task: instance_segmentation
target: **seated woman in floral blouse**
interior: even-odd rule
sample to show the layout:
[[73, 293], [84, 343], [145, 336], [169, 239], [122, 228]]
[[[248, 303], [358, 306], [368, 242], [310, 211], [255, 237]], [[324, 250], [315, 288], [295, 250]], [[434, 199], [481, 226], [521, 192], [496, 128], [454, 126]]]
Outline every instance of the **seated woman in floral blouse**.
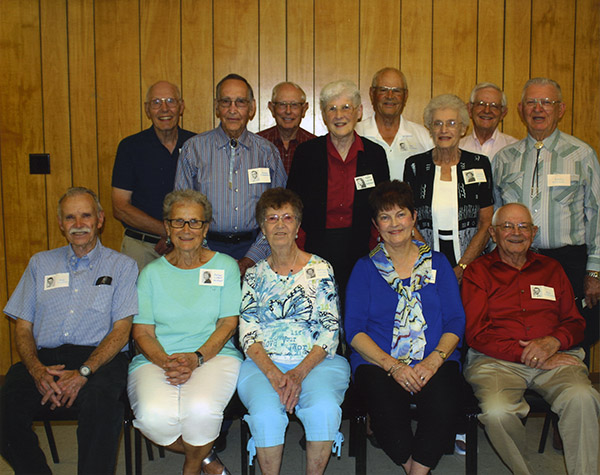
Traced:
[[272, 255], [247, 271], [243, 282], [240, 327], [240, 341], [247, 358], [242, 365], [238, 382], [238, 393], [249, 413], [245, 418], [250, 427], [262, 474], [276, 474], [280, 472], [285, 432], [288, 422], [285, 412], [295, 413], [305, 427], [307, 446], [307, 473], [323, 473], [330, 457], [333, 442], [340, 443], [341, 404], [349, 382], [349, 364], [344, 358], [336, 354], [339, 332], [339, 303], [331, 265], [322, 258], [300, 250], [295, 243], [302, 216], [302, 202], [294, 192], [280, 188], [266, 190], [257, 203], [256, 216], [262, 231], [271, 246]]

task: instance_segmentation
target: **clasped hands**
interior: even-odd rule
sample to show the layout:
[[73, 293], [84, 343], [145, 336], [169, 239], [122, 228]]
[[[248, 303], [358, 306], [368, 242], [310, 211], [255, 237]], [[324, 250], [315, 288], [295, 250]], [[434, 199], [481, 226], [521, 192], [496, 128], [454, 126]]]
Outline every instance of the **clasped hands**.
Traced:
[[421, 391], [437, 371], [441, 365], [435, 361], [435, 355], [431, 354], [423, 360], [412, 367], [408, 365], [401, 363], [399, 367], [391, 375], [398, 384], [406, 391], [411, 393], [416, 393]]
[[519, 344], [524, 348], [521, 357], [521, 362], [530, 367], [545, 370], [549, 370], [566, 365], [583, 365], [582, 361], [575, 357], [558, 351], [561, 345], [560, 341], [556, 338], [551, 336], [547, 336], [530, 340], [519, 340]]
[[297, 405], [302, 388], [301, 385], [305, 375], [303, 375], [295, 368], [285, 373], [285, 374], [278, 369], [271, 375], [267, 377], [275, 390], [279, 395], [281, 403], [285, 406], [287, 412], [292, 414], [296, 405]]
[[50, 400], [52, 410], [64, 406], [68, 408], [72, 406], [76, 399], [80, 390], [87, 382], [87, 378], [81, 375], [78, 370], [65, 370], [65, 365], [61, 365], [41, 366], [32, 371], [32, 376], [38, 390], [42, 396], [41, 405], [45, 405]]
[[188, 381], [192, 373], [198, 366], [198, 356], [194, 353], [176, 353], [166, 356], [166, 362], [161, 366], [165, 371], [168, 383], [175, 386], [183, 384]]

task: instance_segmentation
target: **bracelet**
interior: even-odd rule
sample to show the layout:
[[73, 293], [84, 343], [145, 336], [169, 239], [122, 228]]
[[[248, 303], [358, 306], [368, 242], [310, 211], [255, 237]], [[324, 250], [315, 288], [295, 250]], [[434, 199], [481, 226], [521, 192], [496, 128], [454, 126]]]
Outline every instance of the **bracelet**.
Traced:
[[402, 363], [398, 361], [393, 365], [390, 368], [387, 374], [389, 377], [393, 376], [394, 372], [402, 365]]
[[587, 275], [590, 277], [597, 279], [600, 279], [600, 273], [597, 271], [587, 271]]
[[459, 261], [458, 265], [463, 271], [467, 268], [467, 264], [461, 263]]

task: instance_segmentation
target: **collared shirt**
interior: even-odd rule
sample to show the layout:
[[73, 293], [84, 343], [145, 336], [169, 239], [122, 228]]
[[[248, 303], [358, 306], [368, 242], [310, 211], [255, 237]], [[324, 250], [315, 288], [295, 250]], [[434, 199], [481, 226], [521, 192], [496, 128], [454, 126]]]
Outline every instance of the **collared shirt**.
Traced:
[[284, 166], [286, 173], [289, 174], [290, 169], [296, 147], [300, 144], [317, 137], [315, 135], [301, 128], [298, 128], [295, 139], [289, 141], [288, 147], [286, 150], [282, 141], [277, 125], [270, 128], [259, 132], [257, 134], [273, 143], [277, 148]]
[[[255, 231], [258, 227], [255, 217], [255, 206], [262, 193], [269, 188], [286, 186], [287, 176], [277, 150], [271, 142], [246, 130], [242, 134], [237, 141], [237, 147], [230, 146], [230, 139], [220, 126], [212, 130], [198, 135], [185, 142], [182, 149], [177, 169], [174, 189], [196, 189], [207, 196], [213, 207], [213, 220], [211, 224], [211, 231], [222, 233], [235, 233]], [[256, 241], [246, 254], [256, 263], [269, 255], [269, 246], [263, 235], [259, 234]], [[251, 183], [250, 170], [267, 169], [269, 182]]]
[[491, 137], [482, 144], [481, 144], [474, 131], [460, 140], [459, 148], [473, 153], [487, 156], [491, 163], [496, 153], [506, 146], [517, 142], [517, 139], [501, 132], [500, 132], [497, 127]]
[[[592, 148], [578, 139], [562, 132], [557, 129], [545, 139], [539, 157], [536, 182], [535, 173], [537, 151], [534, 146], [536, 142], [531, 136], [506, 147], [497, 154], [492, 164], [495, 201], [497, 207], [507, 203], [518, 202], [527, 206], [531, 212], [534, 224], [540, 228], [533, 242], [534, 247], [545, 249], [552, 249], [570, 245], [587, 245], [588, 259], [586, 269], [600, 272], [600, 167], [596, 154]], [[535, 192], [535, 183], [539, 183], [539, 192]]]
[[411, 156], [422, 153], [433, 148], [433, 143], [429, 131], [424, 127], [414, 122], [408, 121], [401, 116], [398, 131], [391, 146], [384, 140], [379, 132], [374, 115], [358, 123], [355, 129], [358, 134], [374, 141], [383, 147], [386, 152], [390, 173], [390, 180], [394, 179], [403, 180], [404, 167], [406, 159]]
[[348, 152], [346, 159], [343, 160], [332, 142], [329, 133], [326, 140], [327, 146], [328, 169], [327, 200], [326, 227], [328, 229], [347, 228], [352, 226], [354, 195], [356, 184], [354, 180], [356, 176], [357, 162], [358, 151], [364, 151], [364, 146], [362, 141], [358, 135], [354, 132], [355, 138]]
[[498, 248], [490, 253], [480, 257], [470, 264], [465, 270], [462, 283], [462, 298], [466, 315], [466, 341], [472, 348], [489, 356], [508, 361], [519, 362], [523, 349], [518, 340], [530, 340], [547, 336], [555, 337], [561, 342], [560, 350], [564, 351], [583, 340], [585, 321], [577, 309], [572, 288], [566, 275], [560, 264], [556, 260], [528, 251], [525, 265], [520, 270], [501, 261]]
[[54, 348], [66, 344], [97, 347], [112, 329], [115, 322], [138, 313], [136, 282], [138, 271], [135, 261], [128, 257], [104, 246], [98, 241], [94, 249], [80, 259], [75, 255], [70, 245], [34, 254], [3, 312], [13, 319], [20, 319], [33, 323], [33, 335], [38, 348]]
[[[194, 136], [193, 132], [178, 128], [178, 138], [177, 143], [172, 153], [161, 143], [153, 126], [143, 131], [125, 138], [120, 143], [118, 147], [113, 170], [112, 182], [113, 187], [131, 191], [131, 204], [155, 219], [162, 221], [162, 207], [165, 196], [173, 190], [173, 186], [179, 153], [185, 141]], [[136, 229], [125, 224], [127, 228]]]

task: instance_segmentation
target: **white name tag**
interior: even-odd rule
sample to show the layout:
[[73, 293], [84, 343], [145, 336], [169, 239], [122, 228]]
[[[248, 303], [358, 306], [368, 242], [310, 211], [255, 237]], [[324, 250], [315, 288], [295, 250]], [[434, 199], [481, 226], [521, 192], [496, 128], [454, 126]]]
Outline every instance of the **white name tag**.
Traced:
[[201, 269], [199, 277], [199, 285], [208, 286], [224, 286], [224, 270], [220, 269]]
[[487, 182], [485, 174], [483, 169], [471, 169], [462, 171], [465, 184], [482, 183]]
[[355, 177], [354, 179], [356, 187], [357, 190], [361, 190], [375, 187], [375, 184], [374, 179], [372, 174], [367, 174], [369, 175], [364, 175], [359, 177]]
[[323, 263], [319, 263], [306, 267], [304, 271], [305, 277], [307, 280], [328, 278], [327, 266]]
[[570, 186], [571, 182], [571, 174], [550, 174], [547, 176], [548, 182], [548, 187], [561, 186]]
[[434, 284], [435, 284], [436, 281], [437, 271], [436, 269], [431, 269], [431, 275], [429, 279], [428, 280], [429, 283]]
[[538, 299], [556, 301], [554, 290], [554, 288], [541, 285], [530, 285], [531, 293], [531, 299]]
[[65, 287], [69, 287], [69, 273], [56, 273], [58, 274], [44, 275], [44, 290], [48, 290]]
[[266, 183], [271, 183], [270, 172], [270, 168], [254, 168], [248, 170], [248, 178], [249, 184]]

